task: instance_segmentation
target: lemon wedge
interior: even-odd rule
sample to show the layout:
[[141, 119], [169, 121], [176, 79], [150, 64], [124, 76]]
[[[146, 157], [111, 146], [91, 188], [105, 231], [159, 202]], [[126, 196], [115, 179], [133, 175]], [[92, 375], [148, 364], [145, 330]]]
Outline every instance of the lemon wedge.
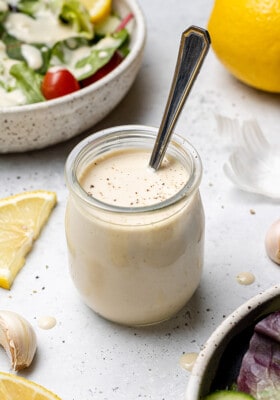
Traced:
[[81, 2], [89, 12], [91, 21], [92, 23], [96, 23], [101, 21], [107, 17], [110, 13], [111, 11], [112, 1], [110, 0], [81, 0]]
[[8, 373], [0, 372], [0, 400], [11, 400], [9, 399], [17, 400], [61, 400], [58, 396], [51, 392], [47, 389], [40, 385], [27, 379], [18, 376], [13, 374]]
[[41, 190], [37, 191], [24, 192], [7, 198], [0, 199], [0, 286], [6, 289], [10, 288], [17, 274], [25, 263], [25, 257], [32, 247], [32, 245], [39, 235], [42, 228], [48, 219], [51, 212], [56, 203], [56, 194], [52, 192]]

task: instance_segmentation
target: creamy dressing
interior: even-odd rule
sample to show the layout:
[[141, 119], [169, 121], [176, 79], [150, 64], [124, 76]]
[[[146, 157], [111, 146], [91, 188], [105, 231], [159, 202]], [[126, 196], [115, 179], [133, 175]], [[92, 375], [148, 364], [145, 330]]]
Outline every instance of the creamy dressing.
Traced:
[[[19, 62], [17, 61], [9, 58], [6, 52], [6, 48], [5, 44], [1, 41], [0, 42], [0, 70], [1, 74], [0, 76], [0, 80], [3, 80], [3, 83], [7, 84], [8, 82], [11, 86], [14, 79], [9, 73], [11, 66]], [[7, 81], [9, 81], [10, 79], [11, 83]]]
[[[201, 278], [203, 259], [204, 227], [204, 216], [199, 193], [195, 191], [193, 195], [168, 207], [153, 211], [137, 214], [110, 212], [104, 212], [94, 207], [88, 210], [84, 203], [71, 196], [67, 205], [66, 218], [66, 231], [69, 254], [70, 270], [74, 283], [85, 301], [91, 308], [104, 317], [116, 322], [129, 325], [144, 325], [159, 322], [169, 318], [182, 308], [192, 295], [197, 287]], [[147, 166], [151, 151], [130, 148], [126, 150], [114, 150], [95, 160], [81, 171], [80, 184], [84, 190], [99, 199], [113, 205], [135, 207], [151, 205], [167, 199], [176, 194], [188, 180], [189, 172], [179, 161], [172, 157], [168, 157], [159, 171], [155, 172]]]
[[181, 190], [187, 182], [189, 175], [187, 171], [179, 161], [172, 157], [165, 158], [160, 169], [156, 172], [149, 167], [150, 151], [142, 150], [123, 150], [113, 152], [108, 156], [97, 159], [86, 169], [80, 179], [80, 184], [88, 194], [106, 203], [113, 204], [120, 206], [133, 207], [147, 206], [161, 202], [173, 196]]
[[44, 43], [49, 46], [53, 46], [56, 42], [67, 39], [74, 36], [77, 36], [77, 32], [74, 31], [72, 27], [60, 23], [57, 17], [50, 13], [46, 12], [35, 19], [23, 13], [10, 13], [4, 24], [8, 32], [17, 39], [29, 43]]
[[8, 10], [8, 6], [6, 2], [7, 1], [1, 0], [0, 1], [0, 12], [4, 12]]
[[242, 272], [238, 274], [236, 278], [238, 283], [242, 285], [248, 285], [252, 284], [255, 280], [255, 276], [250, 272]]
[[111, 48], [115, 46], [116, 42], [117, 39], [115, 39], [111, 37], [106, 37], [104, 38], [96, 44], [94, 48], [100, 50], [106, 49], [107, 48]]
[[184, 369], [188, 371], [191, 371], [198, 356], [198, 353], [196, 352], [189, 352], [191, 353], [186, 353], [181, 356], [179, 362], [180, 366]]
[[[90, 71], [91, 70], [91, 66], [90, 64], [86, 64], [85, 66], [80, 68], [76, 68], [76, 63], [80, 60], [89, 56], [91, 52], [91, 48], [88, 46], [83, 46], [78, 48], [74, 50], [74, 52], [69, 49], [65, 49], [64, 54], [65, 58], [65, 62], [67, 65], [67, 67], [71, 72], [77, 79], [84, 74]], [[58, 58], [57, 60], [53, 59], [53, 64], [56, 65], [56, 64], [60, 66], [61, 62]]]
[[[21, 90], [15, 88], [15, 83], [16, 83], [15, 79], [9, 73], [11, 66], [19, 62], [17, 60], [13, 60], [8, 57], [6, 53], [6, 47], [4, 43], [0, 41], [0, 107], [5, 106], [12, 106], [16, 104], [25, 104], [26, 100], [25, 96]], [[4, 88], [9, 88], [8, 91]]]
[[17, 89], [8, 92], [0, 86], [0, 107], [17, 105], [22, 104], [22, 105], [26, 103], [26, 99], [24, 95], [21, 90]]
[[[91, 52], [94, 50], [98, 50], [98, 56], [100, 59], [108, 57], [108, 51], [105, 49], [110, 49], [113, 47], [115, 47], [119, 40], [109, 37], [101, 39], [95, 46], [88, 47], [90, 46], [82, 46], [78, 48], [73, 51], [71, 49], [71, 41], [70, 44], [70, 49], [64, 48], [64, 55], [65, 63], [70, 72], [78, 79], [88, 73], [92, 70], [92, 66], [90, 62], [86, 64], [82, 67], [77, 68], [77, 64], [79, 60], [85, 59], [90, 56]], [[57, 66], [61, 65], [61, 60], [57, 58], [53, 57], [52, 61], [52, 65]]]
[[106, 58], [108, 56], [108, 52], [104, 50], [102, 51], [100, 51], [98, 55], [99, 55], [99, 58]]
[[21, 51], [22, 55], [25, 59], [30, 68], [36, 70], [42, 67], [43, 63], [43, 61], [41, 53], [38, 48], [35, 47], [28, 44], [22, 44], [21, 47]]

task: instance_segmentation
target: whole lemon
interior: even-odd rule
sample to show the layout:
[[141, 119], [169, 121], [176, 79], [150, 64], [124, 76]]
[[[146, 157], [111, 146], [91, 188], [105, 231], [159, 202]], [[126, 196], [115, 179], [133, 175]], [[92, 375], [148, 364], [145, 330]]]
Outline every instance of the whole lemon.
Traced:
[[227, 69], [237, 78], [247, 84], [258, 89], [270, 92], [280, 92], [280, 0], [216, 0], [209, 20], [208, 27], [211, 38], [213, 49], [217, 56]]

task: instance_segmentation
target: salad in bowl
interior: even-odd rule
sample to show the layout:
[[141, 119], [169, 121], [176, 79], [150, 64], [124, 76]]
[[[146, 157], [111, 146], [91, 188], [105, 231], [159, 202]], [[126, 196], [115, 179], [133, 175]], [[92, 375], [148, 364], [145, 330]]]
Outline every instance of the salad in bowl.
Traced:
[[215, 330], [205, 344], [198, 357], [192, 370], [186, 393], [186, 400], [280, 400], [280, 286], [276, 285], [258, 294], [244, 303], [224, 320]]
[[79, 134], [88, 132], [111, 112], [130, 90], [142, 64], [146, 40], [146, 25], [144, 15], [137, 0], [0, 0], [0, 153], [22, 152], [44, 148], [69, 139]]
[[99, 15], [95, 24], [95, 15], [79, 0], [5, 0], [0, 0], [0, 106], [5, 107], [35, 103], [56, 98], [81, 89], [98, 80], [119, 65], [129, 52], [129, 33], [125, 26], [133, 16], [131, 12], [122, 19], [109, 8], [104, 10], [103, 17]]

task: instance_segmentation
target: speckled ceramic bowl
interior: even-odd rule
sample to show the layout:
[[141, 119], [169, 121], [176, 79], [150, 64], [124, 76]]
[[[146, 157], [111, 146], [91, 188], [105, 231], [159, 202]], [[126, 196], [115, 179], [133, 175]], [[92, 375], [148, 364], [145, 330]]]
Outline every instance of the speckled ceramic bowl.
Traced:
[[131, 33], [130, 52], [120, 65], [105, 77], [90, 86], [63, 97], [41, 103], [5, 108], [0, 108], [0, 153], [15, 152], [21, 152], [46, 147], [68, 139], [88, 129], [105, 117], [121, 100], [129, 90], [140, 68], [145, 44], [146, 28], [143, 14], [136, 0], [113, 0], [113, 7], [122, 17], [131, 12], [135, 15], [128, 28]]
[[207, 341], [203, 349], [200, 353], [194, 365], [188, 384], [185, 398], [188, 400], [198, 400], [210, 392], [218, 389], [222, 389], [236, 381], [236, 379], [243, 356], [248, 347], [249, 341], [252, 334], [255, 323], [266, 315], [280, 309], [280, 285], [277, 285], [260, 294], [257, 295], [245, 303], [229, 316], [223, 322], [214, 332]]

